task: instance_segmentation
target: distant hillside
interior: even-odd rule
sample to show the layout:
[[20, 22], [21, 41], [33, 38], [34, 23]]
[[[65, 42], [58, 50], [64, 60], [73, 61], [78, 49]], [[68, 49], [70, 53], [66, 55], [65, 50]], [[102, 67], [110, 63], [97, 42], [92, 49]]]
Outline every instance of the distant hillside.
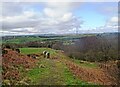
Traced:
[[75, 39], [79, 39], [80, 37], [91, 36], [96, 35], [94, 34], [82, 34], [78, 35], [33, 35], [19, 36], [3, 36], [2, 39], [2, 43], [15, 43], [19, 44], [33, 41], [50, 41], [53, 40], [51, 41], [62, 40], [68, 40]]

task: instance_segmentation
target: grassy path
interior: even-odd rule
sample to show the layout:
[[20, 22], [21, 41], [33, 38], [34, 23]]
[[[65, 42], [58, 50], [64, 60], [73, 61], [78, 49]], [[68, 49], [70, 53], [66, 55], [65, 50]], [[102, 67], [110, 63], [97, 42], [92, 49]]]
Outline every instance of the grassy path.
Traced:
[[48, 59], [44, 59], [43, 61], [46, 67], [49, 68], [48, 72], [47, 73], [42, 75], [40, 78], [40, 85], [47, 85], [45, 84], [53, 85], [57, 85], [64, 84], [64, 78], [63, 80], [64, 76], [63, 75], [64, 71], [64, 67], [63, 66], [59, 61], [55, 60]]
[[66, 65], [62, 62], [60, 61], [62, 60], [56, 59], [51, 59], [41, 58], [39, 63], [38, 66], [40, 66], [35, 68], [35, 69], [30, 70], [27, 74], [27, 76], [33, 80], [34, 81], [30, 84], [41, 85], [87, 85], [88, 83], [82, 81], [76, 78], [68, 69]]

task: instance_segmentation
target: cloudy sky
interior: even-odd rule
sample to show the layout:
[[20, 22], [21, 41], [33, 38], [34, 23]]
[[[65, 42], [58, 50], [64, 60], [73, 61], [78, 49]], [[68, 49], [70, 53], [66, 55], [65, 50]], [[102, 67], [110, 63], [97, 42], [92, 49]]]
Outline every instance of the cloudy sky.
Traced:
[[52, 2], [6, 2], [2, 3], [2, 12], [0, 16], [0, 24], [2, 24], [1, 27], [0, 33], [3, 35], [14, 35], [39, 34], [60, 34], [79, 33], [93, 33], [112, 32], [117, 32], [118, 30], [118, 2], [61, 2], [56, 1]]

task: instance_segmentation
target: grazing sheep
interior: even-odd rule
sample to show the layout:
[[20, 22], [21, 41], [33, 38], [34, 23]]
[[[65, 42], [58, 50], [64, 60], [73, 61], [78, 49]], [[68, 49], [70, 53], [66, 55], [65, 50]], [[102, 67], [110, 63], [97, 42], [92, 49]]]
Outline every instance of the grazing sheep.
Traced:
[[48, 51], [46, 54], [46, 58], [50, 58], [50, 53]]
[[47, 51], [43, 51], [44, 59], [46, 56]]

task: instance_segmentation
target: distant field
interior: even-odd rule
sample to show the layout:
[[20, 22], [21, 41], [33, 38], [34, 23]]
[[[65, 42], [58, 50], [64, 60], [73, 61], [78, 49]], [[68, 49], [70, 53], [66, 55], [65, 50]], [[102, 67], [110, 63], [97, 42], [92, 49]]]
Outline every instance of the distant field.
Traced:
[[4, 39], [2, 39], [2, 43], [14, 43], [18, 44], [32, 41], [51, 41], [62, 40], [62, 41], [66, 40], [77, 39], [81, 37], [89, 36], [93, 36], [95, 34], [82, 34], [80, 35], [71, 35], [57, 36], [45, 36], [47, 37], [43, 36], [45, 37], [33, 36], [28, 36], [24, 37], [24, 36], [17, 37], [17, 36], [14, 38], [8, 39], [10, 38]]

